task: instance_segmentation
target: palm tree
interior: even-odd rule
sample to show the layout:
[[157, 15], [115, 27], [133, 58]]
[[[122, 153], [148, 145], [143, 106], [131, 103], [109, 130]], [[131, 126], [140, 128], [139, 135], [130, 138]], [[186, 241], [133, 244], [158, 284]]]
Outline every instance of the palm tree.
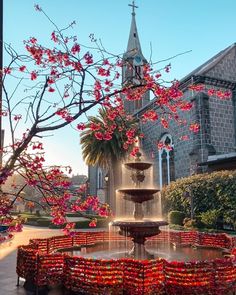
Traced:
[[[128, 156], [128, 152], [132, 147], [130, 145], [128, 150], [124, 149], [124, 144], [127, 140], [127, 130], [133, 129], [136, 130], [136, 135], [138, 135], [138, 126], [137, 121], [133, 118], [128, 118], [123, 115], [117, 116], [114, 120], [110, 120], [108, 117], [109, 110], [103, 108], [99, 110], [99, 115], [95, 117], [96, 116], [91, 116], [87, 119], [90, 121], [86, 124], [85, 129], [81, 134], [81, 138], [82, 154], [85, 161], [87, 165], [95, 166], [96, 165], [108, 171], [109, 179], [109, 189], [111, 204], [112, 209], [115, 210], [115, 191], [120, 184], [121, 180], [121, 167], [120, 165], [122, 160]], [[115, 124], [116, 127], [113, 131], [111, 140], [103, 140], [96, 138], [95, 131], [91, 131], [91, 125], [93, 124], [100, 127], [101, 132], [105, 132], [105, 131], [109, 125]]]

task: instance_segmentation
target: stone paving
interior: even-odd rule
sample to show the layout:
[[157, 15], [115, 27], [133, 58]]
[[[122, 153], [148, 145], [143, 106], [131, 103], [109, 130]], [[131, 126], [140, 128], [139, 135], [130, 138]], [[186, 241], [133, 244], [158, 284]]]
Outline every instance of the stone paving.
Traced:
[[[56, 230], [35, 227], [25, 226], [23, 232], [17, 233], [12, 241], [4, 244], [0, 246], [0, 295], [32, 295], [35, 293], [32, 291], [26, 291], [23, 286], [24, 282], [21, 278], [20, 283], [19, 287], [16, 286], [17, 281], [16, 268], [16, 250], [18, 245], [28, 244], [29, 239], [36, 238], [44, 238], [57, 235], [61, 235], [62, 233], [61, 231], [54, 229]], [[50, 291], [41, 290], [38, 295], [62, 295], [62, 291], [54, 289], [55, 290], [48, 290]]]

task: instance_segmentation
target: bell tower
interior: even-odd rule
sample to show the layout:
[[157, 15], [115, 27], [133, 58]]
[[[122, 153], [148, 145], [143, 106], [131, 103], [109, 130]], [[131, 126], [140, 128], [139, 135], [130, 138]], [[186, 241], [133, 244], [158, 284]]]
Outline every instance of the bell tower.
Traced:
[[[124, 86], [127, 84], [139, 84], [143, 77], [143, 66], [148, 63], [144, 56], [143, 56], [139, 39], [138, 34], [135, 16], [135, 8], [138, 8], [133, 1], [129, 6], [132, 7], [132, 17], [129, 37], [128, 42], [127, 49], [123, 56], [122, 79], [122, 85]], [[146, 92], [140, 100], [132, 101], [128, 101], [124, 96], [124, 105], [125, 109], [128, 113], [133, 114], [147, 104], [150, 100], [150, 93]]]

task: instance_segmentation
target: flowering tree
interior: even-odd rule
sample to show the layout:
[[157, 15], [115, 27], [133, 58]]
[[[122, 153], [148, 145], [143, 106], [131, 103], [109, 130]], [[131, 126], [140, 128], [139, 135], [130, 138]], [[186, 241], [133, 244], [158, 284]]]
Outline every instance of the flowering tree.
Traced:
[[[168, 127], [168, 120], [174, 120], [179, 122], [179, 111], [189, 111], [193, 104], [183, 99], [178, 80], [173, 81], [169, 87], [162, 83], [160, 71], [154, 71], [150, 65], [144, 65], [143, 74], [138, 83], [132, 83], [132, 79], [122, 86], [120, 84], [120, 72], [124, 63], [121, 56], [112, 54], [105, 50], [96, 40], [93, 35], [90, 35], [91, 45], [88, 52], [88, 47], [83, 46], [75, 36], [66, 36], [65, 34], [75, 23], [70, 24], [67, 28], [63, 29], [58, 28], [37, 4], [35, 9], [44, 14], [54, 27], [51, 37], [52, 46], [42, 46], [34, 36], [24, 42], [26, 53], [20, 55], [10, 46], [6, 45], [5, 49], [9, 56], [9, 64], [3, 68], [1, 78], [3, 93], [3, 104], [1, 114], [4, 120], [8, 120], [11, 137], [11, 144], [2, 148], [3, 164], [0, 170], [0, 184], [2, 188], [0, 199], [0, 206], [1, 224], [11, 224], [12, 220], [11, 211], [16, 201], [20, 198], [28, 202], [33, 202], [20, 194], [27, 185], [35, 187], [41, 193], [43, 202], [37, 202], [43, 208], [50, 208], [54, 224], [66, 224], [66, 212], [81, 212], [91, 208], [103, 216], [107, 216], [109, 212], [108, 204], [100, 204], [96, 197], [90, 196], [85, 200], [80, 198], [80, 190], [76, 201], [71, 201], [72, 195], [69, 190], [70, 183], [65, 175], [71, 172], [70, 167], [44, 167], [45, 157], [42, 143], [40, 139], [49, 133], [69, 125], [79, 130], [89, 129], [98, 141], [110, 141], [118, 128], [125, 130], [126, 138], [122, 149], [129, 150], [136, 141], [135, 136], [137, 132], [125, 128], [126, 124], [119, 125], [115, 119], [122, 113], [122, 120], [126, 120], [123, 104], [123, 99], [132, 100], [140, 100], [145, 92], [151, 91], [156, 98], [155, 104], [160, 110], [159, 114], [153, 109], [148, 109], [141, 119], [145, 122], [159, 120], [164, 127]], [[98, 109], [100, 106], [109, 114], [107, 122], [102, 125], [84, 123], [89, 111]], [[4, 191], [3, 186], [7, 179], [16, 172], [23, 176], [25, 181], [21, 187], [17, 187], [14, 193]], [[199, 126], [191, 121], [190, 129], [197, 131]], [[21, 229], [20, 220], [10, 230]], [[73, 229], [73, 224], [67, 224], [66, 231]], [[23, 126], [27, 126], [21, 135], [18, 130]], [[133, 155], [137, 152], [137, 148], [131, 151]], [[163, 69], [169, 72], [169, 65]], [[127, 66], [132, 67], [132, 63]], [[32, 203], [28, 203], [32, 208]]]

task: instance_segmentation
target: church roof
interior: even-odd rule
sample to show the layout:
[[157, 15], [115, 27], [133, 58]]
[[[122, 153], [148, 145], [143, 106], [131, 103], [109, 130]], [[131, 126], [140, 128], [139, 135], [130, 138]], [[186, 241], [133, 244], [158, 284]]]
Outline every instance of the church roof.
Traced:
[[233, 44], [224, 49], [214, 56], [198, 67], [183, 78], [179, 81], [181, 82], [179, 83], [187, 81], [189, 79], [194, 76], [204, 75], [215, 66], [220, 62], [221, 62], [224, 57], [234, 48], [236, 47], [236, 43], [233, 43]]
[[131, 24], [129, 37], [128, 42], [127, 49], [124, 55], [125, 60], [126, 59], [133, 56], [138, 55], [144, 60], [145, 60], [144, 56], [143, 56], [139, 39], [138, 33], [135, 16], [134, 7], [137, 7], [133, 5], [129, 5], [133, 7]]

